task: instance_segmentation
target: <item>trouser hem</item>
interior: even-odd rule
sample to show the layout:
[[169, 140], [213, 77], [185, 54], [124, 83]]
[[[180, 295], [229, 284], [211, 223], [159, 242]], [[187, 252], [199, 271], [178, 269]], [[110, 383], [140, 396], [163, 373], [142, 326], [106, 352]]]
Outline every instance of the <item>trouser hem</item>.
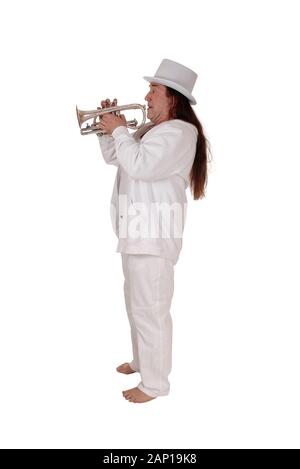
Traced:
[[142, 383], [139, 383], [137, 386], [139, 389], [151, 397], [154, 397], [165, 396], [169, 394], [169, 391], [161, 392], [156, 392], [152, 390], [150, 390], [142, 385]]
[[129, 365], [131, 369], [137, 372], [141, 372], [140, 371], [134, 364], [135, 363], [130, 362]]

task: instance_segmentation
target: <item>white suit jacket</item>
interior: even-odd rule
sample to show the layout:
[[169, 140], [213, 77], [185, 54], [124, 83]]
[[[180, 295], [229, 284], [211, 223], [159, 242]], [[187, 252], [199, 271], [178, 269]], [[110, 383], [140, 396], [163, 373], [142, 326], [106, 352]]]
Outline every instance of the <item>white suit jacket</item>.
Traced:
[[187, 200], [185, 191], [189, 185], [189, 174], [192, 167], [195, 155], [198, 131], [194, 125], [178, 119], [172, 119], [156, 125], [149, 122], [141, 129], [131, 135], [125, 126], [119, 126], [109, 135], [98, 136], [101, 150], [105, 162], [118, 167], [111, 199], [111, 218], [114, 231], [119, 240], [116, 251], [131, 254], [151, 254], [167, 258], [176, 264], [182, 247], [182, 237], [186, 216]]

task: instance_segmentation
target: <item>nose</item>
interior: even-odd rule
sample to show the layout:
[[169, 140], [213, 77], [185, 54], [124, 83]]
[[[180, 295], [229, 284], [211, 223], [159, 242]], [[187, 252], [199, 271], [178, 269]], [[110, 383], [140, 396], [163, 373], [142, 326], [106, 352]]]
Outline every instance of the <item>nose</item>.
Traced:
[[149, 101], [149, 95], [148, 97], [149, 93], [147, 93], [144, 99], [147, 101]]

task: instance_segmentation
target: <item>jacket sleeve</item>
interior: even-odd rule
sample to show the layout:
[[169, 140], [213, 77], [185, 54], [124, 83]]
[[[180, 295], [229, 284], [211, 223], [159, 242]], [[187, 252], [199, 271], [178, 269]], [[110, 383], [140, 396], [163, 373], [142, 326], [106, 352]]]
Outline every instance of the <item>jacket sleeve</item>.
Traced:
[[184, 171], [194, 158], [195, 154], [197, 137], [197, 131], [186, 126], [166, 124], [149, 133], [142, 141], [138, 142], [129, 134], [128, 129], [124, 126], [117, 127], [112, 133], [113, 138], [115, 139], [116, 155], [120, 165], [128, 175], [134, 179], [138, 179], [148, 181], [153, 181], [166, 178]]
[[111, 164], [117, 166], [119, 166], [119, 162], [116, 156], [115, 142], [112, 136], [107, 134], [101, 136], [100, 134], [96, 134], [98, 138], [101, 151], [104, 159], [107, 164]]

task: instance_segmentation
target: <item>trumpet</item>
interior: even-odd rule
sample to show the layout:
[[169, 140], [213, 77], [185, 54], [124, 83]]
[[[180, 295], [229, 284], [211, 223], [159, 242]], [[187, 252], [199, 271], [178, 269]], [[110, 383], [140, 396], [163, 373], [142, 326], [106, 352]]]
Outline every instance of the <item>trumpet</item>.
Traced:
[[[115, 115], [119, 116], [121, 111], [124, 111], [130, 109], [139, 109], [143, 112], [143, 117], [139, 126], [137, 119], [126, 120], [126, 124], [127, 128], [134, 129], [136, 130], [140, 128], [145, 124], [146, 118], [146, 105], [142, 105], [133, 103], [135, 104], [122, 105], [120, 106], [114, 106], [106, 108], [101, 108], [99, 107], [95, 110], [89, 110], [87, 111], [79, 110], [76, 105], [76, 113], [81, 135], [98, 134], [103, 135], [107, 133], [104, 130], [99, 128], [100, 120], [102, 115], [106, 113], [115, 113]], [[92, 124], [86, 123], [86, 127], [82, 127], [84, 123], [92, 118], [93, 120]]]

